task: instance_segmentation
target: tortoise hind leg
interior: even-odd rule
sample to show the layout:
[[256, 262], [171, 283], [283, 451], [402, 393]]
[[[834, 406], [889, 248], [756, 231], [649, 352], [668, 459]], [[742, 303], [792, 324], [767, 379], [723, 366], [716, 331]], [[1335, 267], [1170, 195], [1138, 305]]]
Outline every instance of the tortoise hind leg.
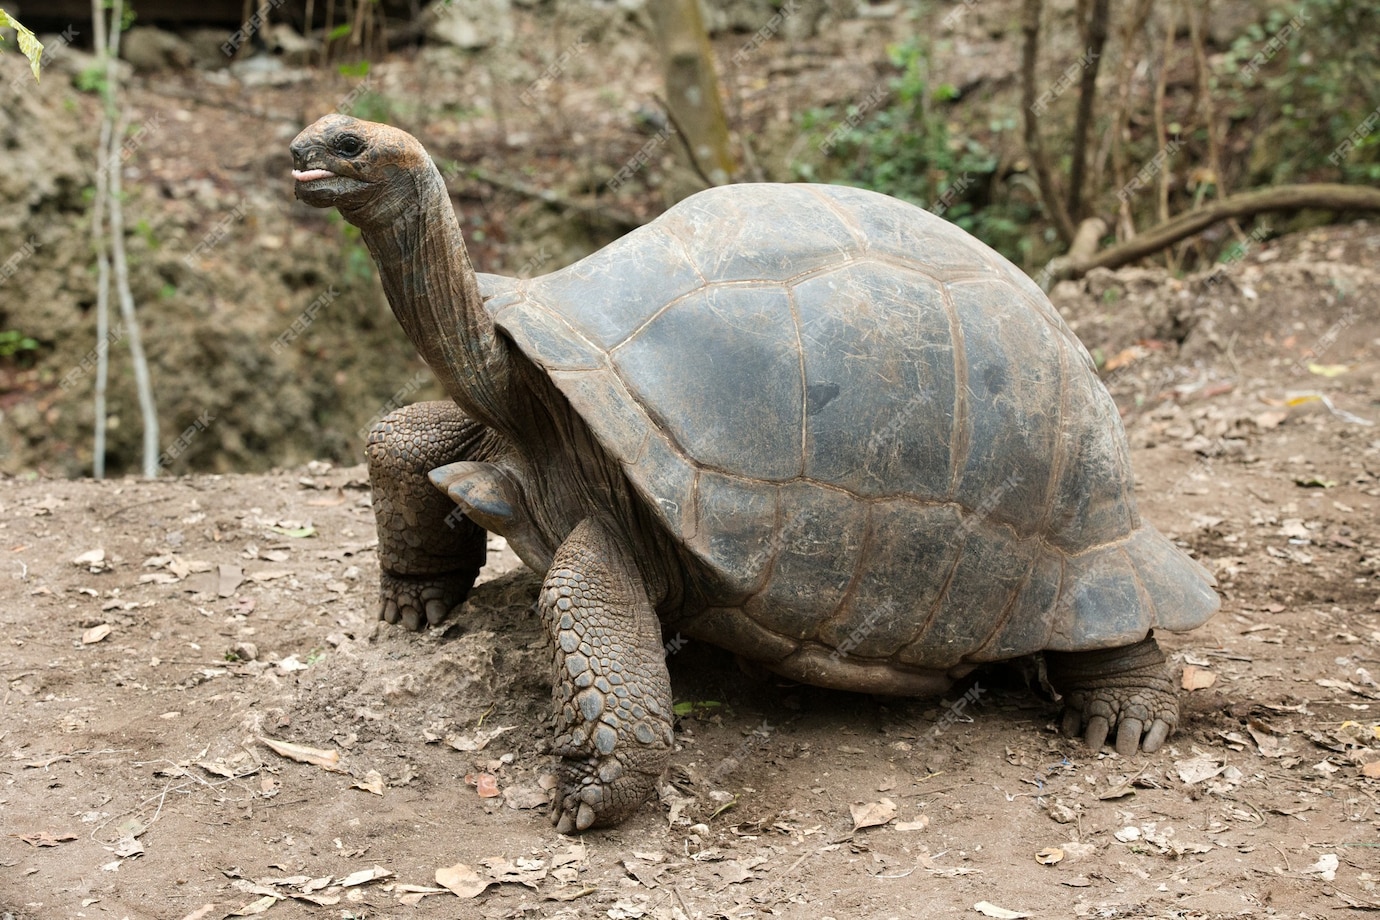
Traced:
[[1128, 757], [1140, 749], [1149, 754], [1155, 752], [1178, 725], [1178, 699], [1162, 652], [1152, 635], [1137, 643], [1117, 648], [1068, 653], [1045, 652], [1050, 680], [1065, 698], [1063, 730], [1072, 736], [1081, 730], [1088, 747], [1098, 751], [1110, 735], [1115, 738], [1115, 750]]
[[482, 448], [487, 430], [467, 417], [452, 402], [434, 401], [408, 405], [387, 414], [370, 429], [366, 451], [379, 541], [381, 619], [416, 631], [440, 622], [466, 598], [486, 557], [485, 531], [460, 513], [450, 498], [436, 490], [427, 477], [434, 467], [475, 456]]

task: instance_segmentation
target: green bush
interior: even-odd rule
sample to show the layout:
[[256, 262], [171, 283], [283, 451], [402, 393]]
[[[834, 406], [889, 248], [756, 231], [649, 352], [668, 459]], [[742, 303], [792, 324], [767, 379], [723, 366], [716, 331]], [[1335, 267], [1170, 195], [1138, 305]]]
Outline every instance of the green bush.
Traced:
[[[1271, 11], [1262, 23], [1251, 25], [1222, 58], [1217, 71], [1218, 88], [1226, 91], [1232, 103], [1229, 113], [1238, 120], [1256, 123], [1259, 131], [1256, 146], [1269, 154], [1250, 166], [1250, 183], [1327, 180], [1354, 183], [1380, 182], [1380, 41], [1380, 5], [1349, 0], [1303, 0], [1296, 6]], [[1262, 106], [1258, 88], [1269, 94]]]
[[[833, 107], [806, 111], [800, 118], [800, 128], [809, 141], [815, 157], [792, 164], [797, 177], [806, 181], [834, 181], [872, 189], [925, 207], [960, 226], [1020, 264], [1029, 257], [1030, 240], [1027, 226], [1039, 215], [1031, 200], [994, 201], [994, 194], [1001, 189], [997, 157], [976, 138], [951, 136], [945, 116], [946, 107], [958, 97], [955, 87], [945, 84], [931, 86], [928, 75], [928, 52], [923, 45], [913, 42], [888, 49], [899, 74], [843, 114]], [[1016, 128], [1014, 119], [991, 123], [988, 128], [995, 139]]]

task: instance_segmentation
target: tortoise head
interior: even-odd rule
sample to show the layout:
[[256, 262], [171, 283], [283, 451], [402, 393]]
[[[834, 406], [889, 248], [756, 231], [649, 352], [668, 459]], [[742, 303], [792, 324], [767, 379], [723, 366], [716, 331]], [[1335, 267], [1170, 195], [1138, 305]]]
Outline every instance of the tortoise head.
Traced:
[[296, 197], [311, 207], [336, 207], [349, 222], [363, 229], [388, 225], [419, 209], [419, 173], [434, 168], [422, 145], [411, 135], [399, 129], [338, 114], [324, 116], [303, 130], [290, 144]]

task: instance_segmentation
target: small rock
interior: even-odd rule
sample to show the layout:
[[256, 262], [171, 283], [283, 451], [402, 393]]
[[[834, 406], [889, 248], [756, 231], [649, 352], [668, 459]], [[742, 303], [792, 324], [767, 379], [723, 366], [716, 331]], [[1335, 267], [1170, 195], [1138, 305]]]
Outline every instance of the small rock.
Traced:
[[193, 54], [187, 43], [177, 35], [152, 26], [135, 26], [125, 32], [121, 44], [121, 55], [132, 65], [136, 72], [149, 72], [167, 69], [178, 69], [191, 67]]
[[510, 0], [453, 0], [449, 3], [432, 5], [438, 12], [431, 16], [426, 27], [426, 35], [429, 40], [452, 45], [467, 50], [479, 49], [510, 40], [515, 33]]
[[1077, 813], [1074, 809], [1059, 801], [1055, 801], [1049, 808], [1048, 811], [1051, 818], [1058, 823], [1063, 824], [1067, 824], [1075, 821], [1077, 817]]

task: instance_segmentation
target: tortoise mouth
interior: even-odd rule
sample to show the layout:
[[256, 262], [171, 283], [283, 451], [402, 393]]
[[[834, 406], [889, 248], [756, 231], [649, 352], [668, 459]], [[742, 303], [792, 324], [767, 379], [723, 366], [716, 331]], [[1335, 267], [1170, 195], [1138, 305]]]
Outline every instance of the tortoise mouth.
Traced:
[[340, 199], [367, 188], [368, 183], [323, 169], [316, 168], [304, 170], [292, 169], [292, 176], [295, 181], [295, 197], [307, 204], [318, 207], [326, 207], [339, 203]]

